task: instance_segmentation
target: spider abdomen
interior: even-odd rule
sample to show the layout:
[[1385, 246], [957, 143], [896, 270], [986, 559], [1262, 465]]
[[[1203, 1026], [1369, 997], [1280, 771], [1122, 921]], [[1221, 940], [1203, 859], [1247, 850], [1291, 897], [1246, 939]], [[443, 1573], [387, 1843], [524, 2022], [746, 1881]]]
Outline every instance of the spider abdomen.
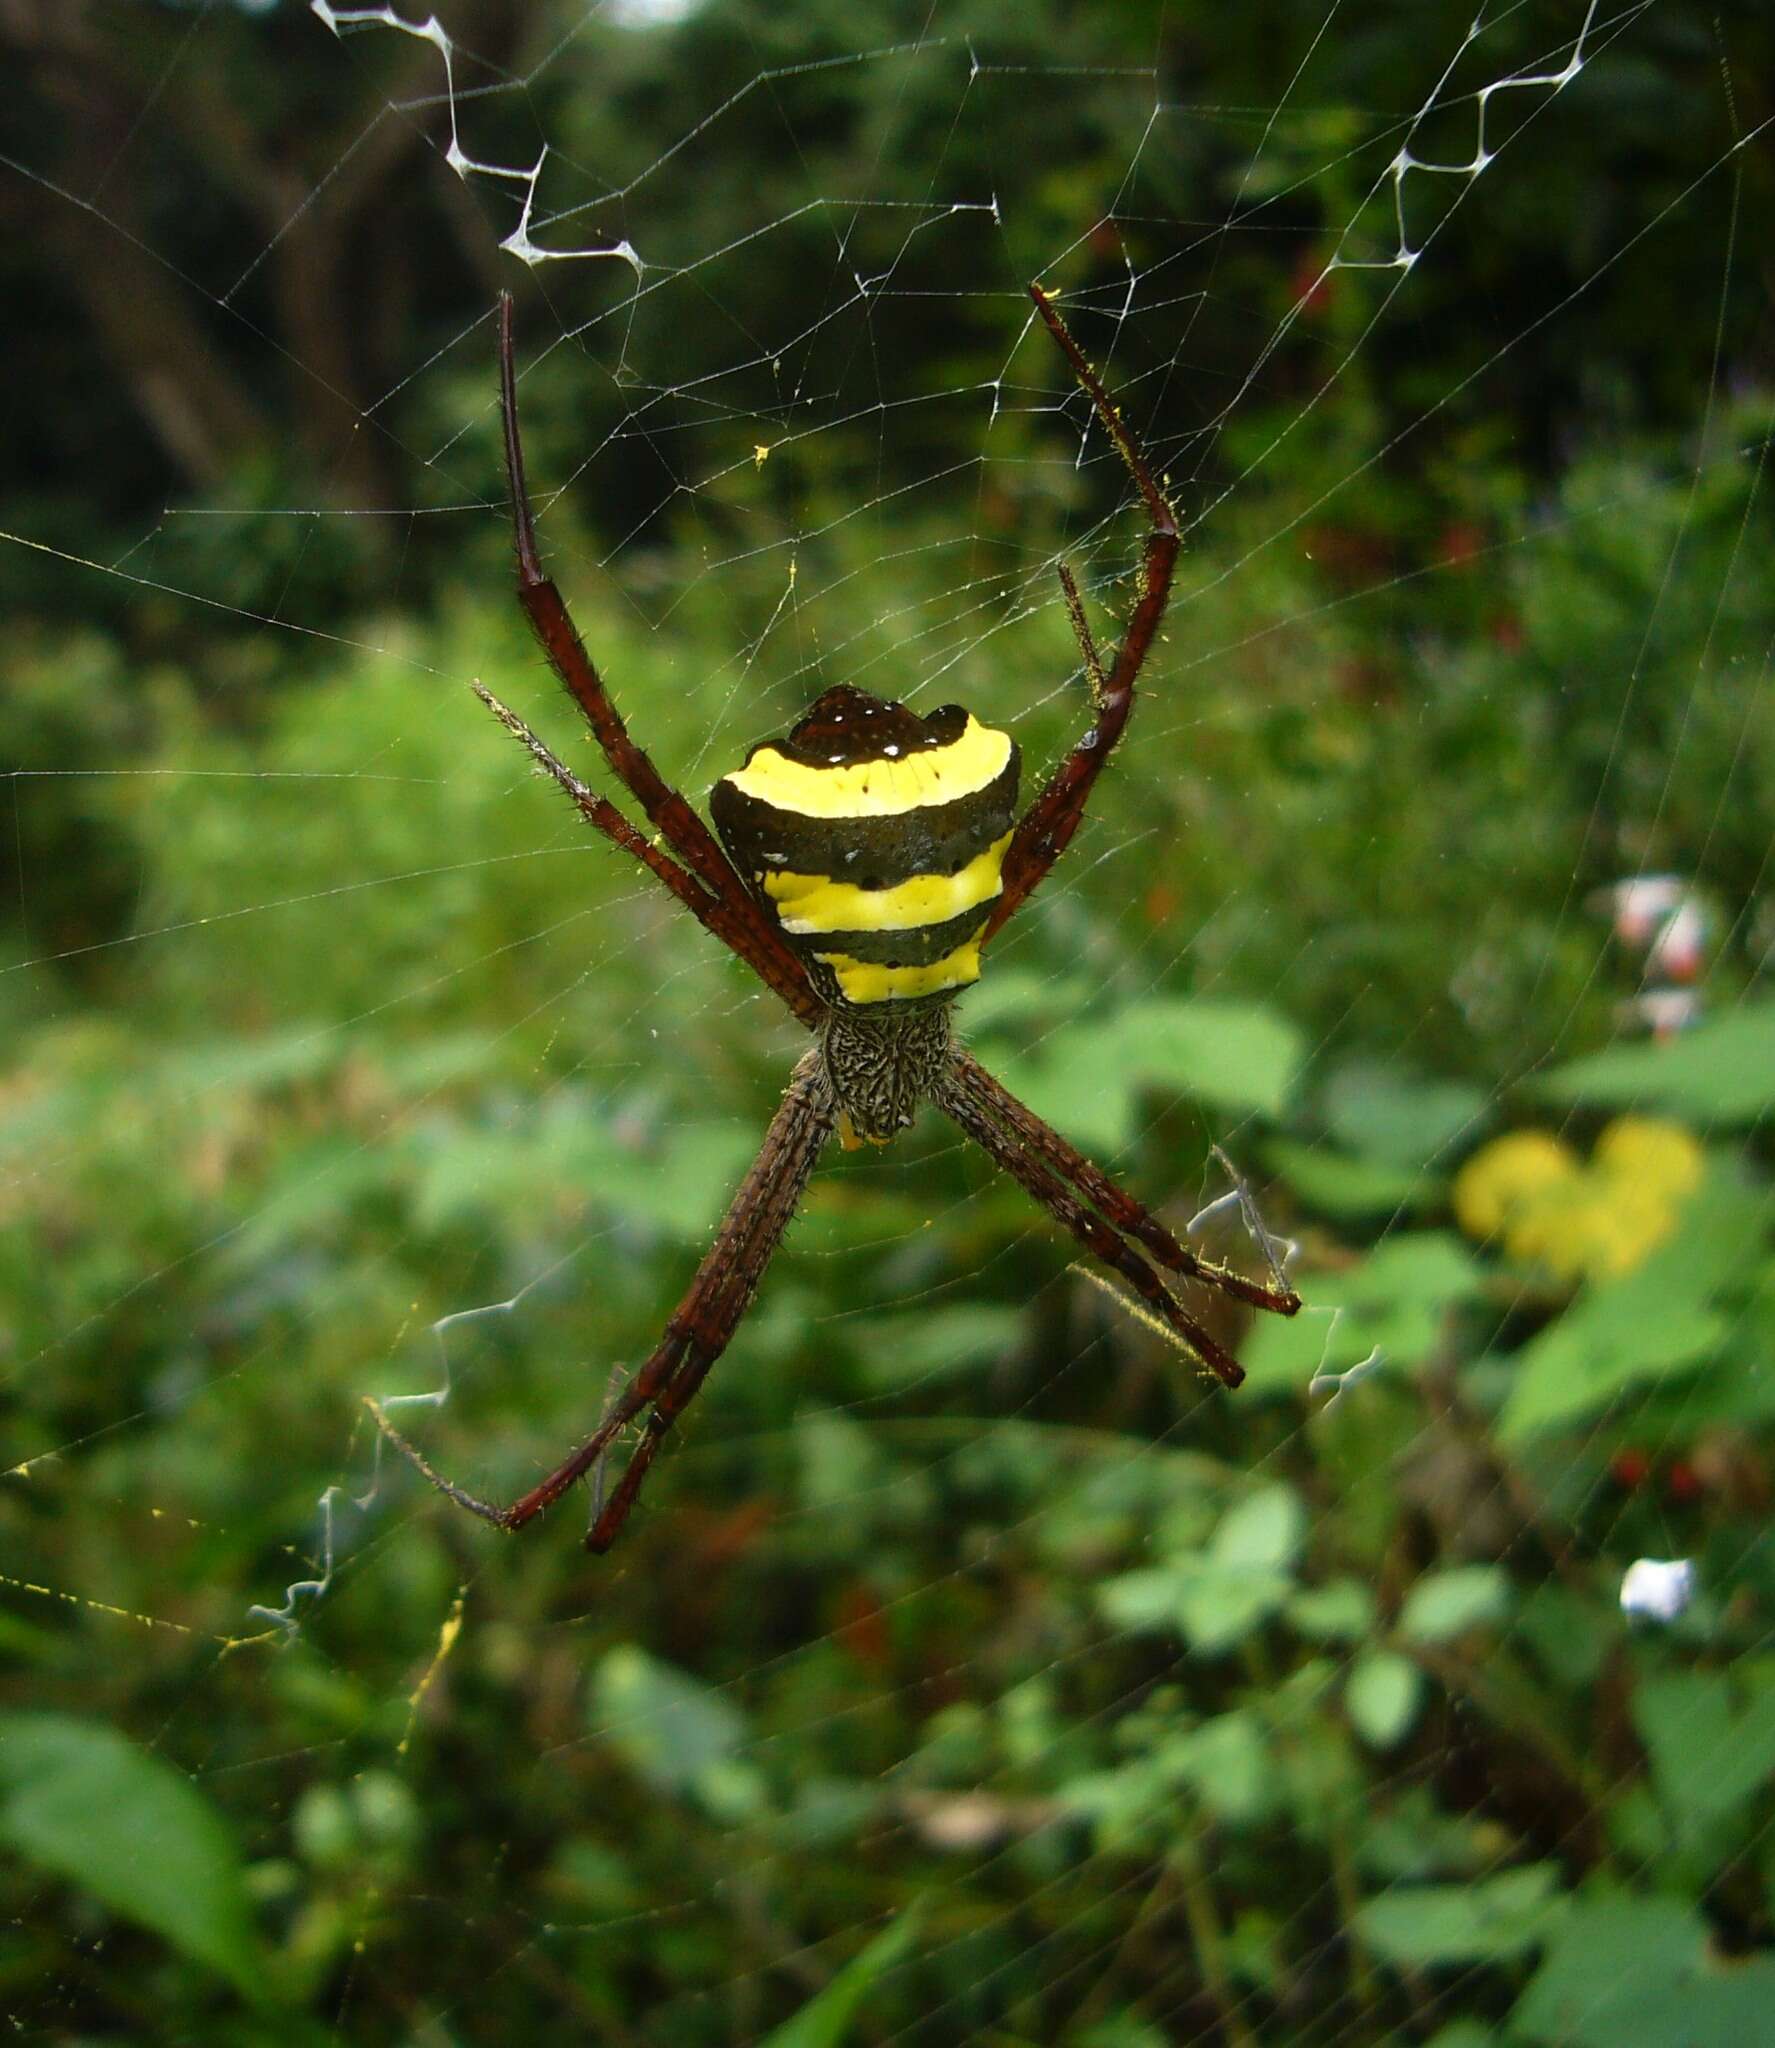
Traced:
[[979, 937], [1001, 888], [1001, 868], [1016, 809], [1019, 757], [1014, 741], [953, 705], [925, 717], [843, 685], [824, 693], [785, 739], [762, 742], [711, 793], [711, 814], [732, 858], [795, 951], [813, 967], [835, 1003], [855, 1007], [922, 1002], [951, 993], [979, 977]]

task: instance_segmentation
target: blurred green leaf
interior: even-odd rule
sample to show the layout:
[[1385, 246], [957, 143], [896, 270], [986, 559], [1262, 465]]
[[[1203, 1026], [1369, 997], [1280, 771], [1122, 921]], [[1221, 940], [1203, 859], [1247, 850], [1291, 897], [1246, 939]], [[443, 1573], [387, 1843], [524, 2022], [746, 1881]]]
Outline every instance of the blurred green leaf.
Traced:
[[1412, 1660], [1392, 1651], [1376, 1650], [1357, 1658], [1345, 1683], [1344, 1702], [1353, 1728], [1372, 1748], [1392, 1748], [1411, 1731], [1423, 1699], [1424, 1677]]
[[1340, 1067], [1325, 1087], [1325, 1114], [1329, 1129], [1353, 1155], [1370, 1162], [1380, 1162], [1414, 1176], [1447, 1148], [1470, 1139], [1485, 1120], [1491, 1098], [1486, 1090], [1468, 1081], [1421, 1081], [1388, 1064], [1357, 1060]]
[[1232, 1825], [1249, 1825], [1273, 1811], [1276, 1780], [1267, 1734], [1260, 1719], [1249, 1711], [1236, 1711], [1211, 1718], [1169, 1745], [1168, 1768], [1192, 1788], [1206, 1809], [1217, 1818]]
[[942, 1308], [872, 1317], [854, 1335], [871, 1384], [882, 1389], [945, 1381], [1003, 1358], [1015, 1348], [1026, 1326], [1026, 1314], [1021, 1308], [984, 1302], [958, 1302]]
[[982, 1045], [982, 1059], [1039, 1113], [1081, 1145], [1113, 1151], [1128, 1145], [1137, 1131], [1137, 1104], [1147, 1090], [1176, 1094], [1222, 1111], [1279, 1114], [1289, 1096], [1301, 1061], [1304, 1041], [1298, 1027], [1265, 1006], [1151, 997], [1104, 1016], [1082, 1019], [1053, 1031], [1034, 1051], [1025, 1053], [995, 1038]]
[[226, 1977], [251, 2002], [262, 2006], [274, 1998], [267, 1958], [254, 1931], [237, 1848], [219, 1816], [181, 1773], [102, 1723], [54, 1714], [15, 1713], [0, 1718], [0, 1834], [21, 1857], [78, 1885], [116, 1913], [153, 1930], [180, 1951]]
[[1741, 1706], [1736, 1703], [1731, 1682], [1721, 1673], [1677, 1671], [1643, 1678], [1633, 1691], [1633, 1720], [1650, 1758], [1656, 1791], [1670, 1821], [1678, 1831], [1701, 1827], [1742, 1809], [1747, 1832], [1754, 1819], [1748, 1803], [1775, 1771], [1775, 1688], [1759, 1691]]
[[1219, 1522], [1210, 1545], [1210, 1562], [1230, 1573], [1242, 1570], [1283, 1572], [1291, 1570], [1304, 1540], [1306, 1525], [1305, 1509], [1292, 1488], [1272, 1484], [1236, 1503]]
[[763, 2038], [759, 2048], [839, 2048], [851, 2035], [851, 2023], [875, 1985], [901, 1962], [916, 1940], [922, 1911], [916, 1902], [904, 1910], [832, 1979], [831, 1983], [792, 2018]]
[[1398, 1211], [1414, 1212], [1435, 1203], [1445, 1191], [1445, 1181], [1418, 1168], [1402, 1167], [1386, 1161], [1340, 1153], [1324, 1146], [1279, 1137], [1268, 1140], [1264, 1147], [1264, 1160], [1304, 1203], [1328, 1215], [1347, 1220], [1386, 1215]]
[[1210, 1656], [1235, 1647], [1283, 1605], [1290, 1589], [1290, 1581], [1282, 1572], [1257, 1569], [1225, 1570], [1206, 1565], [1186, 1574], [1178, 1605], [1179, 1624], [1193, 1651]]
[[1287, 1615], [1292, 1626], [1307, 1639], [1320, 1642], [1353, 1641], [1369, 1633], [1375, 1620], [1375, 1600], [1371, 1587], [1358, 1580], [1344, 1577], [1322, 1586], [1301, 1588], [1290, 1597]]
[[1299, 1027], [1267, 1006], [1201, 1000], [1157, 998], [1131, 1005], [1112, 1021], [1109, 1046], [1099, 1046], [1099, 1056], [1125, 1062], [1129, 1072], [1150, 1086], [1167, 1088], [1222, 1111], [1279, 1115], [1292, 1089], [1303, 1057], [1304, 1039]]
[[1537, 1078], [1535, 1091], [1557, 1101], [1581, 1101], [1592, 1106], [1643, 1110], [1658, 1109], [1700, 1125], [1751, 1123], [1761, 1118], [1775, 1103], [1775, 1001], [1747, 1002], [1667, 1040], [1650, 1040], [1617, 1046], [1571, 1062]]
[[1546, 2048], [1728, 2048], [1747, 2048], [1767, 2037], [1769, 2016], [1775, 2009], [1775, 1960], [1766, 1955], [1728, 1961], [1715, 1956], [1706, 1926], [1693, 1908], [1674, 1900], [1622, 1898], [1574, 1903], [1554, 1935], [1540, 1968], [1510, 2015], [1512, 2033]]
[[1407, 1640], [1432, 1644], [1447, 1641], [1474, 1627], [1498, 1624], [1508, 1613], [1511, 1589], [1507, 1575], [1497, 1566], [1474, 1565], [1429, 1572], [1416, 1581], [1406, 1597], [1398, 1622], [1399, 1633]]
[[1546, 1940], [1566, 1902], [1559, 1894], [1560, 1872], [1555, 1864], [1537, 1864], [1509, 1870], [1472, 1884], [1398, 1887], [1364, 1903], [1355, 1917], [1358, 1934], [1380, 1957], [1409, 1969], [1511, 1960]]
[[673, 1795], [691, 1794], [732, 1819], [763, 1804], [762, 1780], [739, 1760], [748, 1735], [745, 1718], [727, 1698], [670, 1664], [629, 1643], [608, 1651], [593, 1676], [590, 1733], [616, 1747], [639, 1773], [662, 1792]]
[[1348, 1271], [1307, 1276], [1303, 1283], [1307, 1306], [1294, 1318], [1258, 1317], [1239, 1352], [1252, 1390], [1305, 1392], [1316, 1371], [1346, 1369], [1378, 1350], [1389, 1365], [1408, 1369], [1422, 1362], [1442, 1339], [1448, 1310], [1479, 1295], [1483, 1273], [1462, 1241], [1448, 1232], [1424, 1231], [1396, 1234]]
[[1677, 1233], [1633, 1272], [1619, 1279], [1595, 1284], [1514, 1356], [1515, 1381], [1498, 1426], [1506, 1443], [1586, 1415], [1634, 1383], [1694, 1371], [1727, 1340], [1733, 1321], [1710, 1303], [1727, 1282], [1749, 1279], [1769, 1223], [1766, 1198], [1717, 1165], [1685, 1205]]

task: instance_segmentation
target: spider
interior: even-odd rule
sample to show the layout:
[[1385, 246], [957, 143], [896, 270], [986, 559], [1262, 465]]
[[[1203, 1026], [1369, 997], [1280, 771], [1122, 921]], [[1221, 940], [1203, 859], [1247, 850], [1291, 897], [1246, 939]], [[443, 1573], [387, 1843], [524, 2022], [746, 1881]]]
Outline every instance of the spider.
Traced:
[[[1018, 817], [1019, 748], [956, 704], [923, 715], [843, 683], [824, 691], [785, 737], [761, 741], [711, 792], [712, 831], [630, 735], [539, 556], [517, 417], [512, 296], [499, 306], [501, 401], [521, 604], [552, 667], [587, 719], [609, 765], [659, 836], [649, 837], [572, 772], [520, 718], [477, 681], [475, 693], [595, 828], [653, 874], [695, 918], [753, 969], [813, 1038], [698, 1271], [659, 1341], [589, 1435], [545, 1478], [508, 1506], [484, 1501], [436, 1472], [373, 1398], [366, 1402], [389, 1440], [456, 1504], [505, 1529], [518, 1530], [592, 1474], [595, 1505], [585, 1547], [602, 1554], [624, 1524], [661, 1443], [733, 1336], [792, 1218], [825, 1141], [886, 1143], [931, 1101], [1132, 1290], [1229, 1390], [1245, 1376], [1234, 1358], [1179, 1301], [1154, 1268], [1202, 1283], [1252, 1307], [1291, 1316], [1302, 1306], [1266, 1243], [1271, 1284], [1262, 1284], [1190, 1251], [1148, 1210], [999, 1084], [951, 1035], [954, 1000], [980, 973], [980, 952], [1030, 896], [1075, 834], [1096, 781], [1130, 718], [1136, 679], [1161, 624], [1180, 543], [1174, 514], [1136, 441], [1045, 290], [1029, 286], [1035, 306], [1131, 475], [1150, 521], [1138, 593], [1113, 662], [1100, 658], [1071, 572], [1057, 569], [1092, 696], [1092, 724]], [[646, 1416], [614, 1493], [602, 1498], [603, 1459], [620, 1431]]]

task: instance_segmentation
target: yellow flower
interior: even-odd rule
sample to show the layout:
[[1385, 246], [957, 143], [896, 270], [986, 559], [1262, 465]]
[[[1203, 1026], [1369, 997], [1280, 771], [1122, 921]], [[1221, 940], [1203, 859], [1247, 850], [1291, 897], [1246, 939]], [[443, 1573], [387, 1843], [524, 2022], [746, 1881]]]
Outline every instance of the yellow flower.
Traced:
[[1593, 1154], [1595, 1165], [1613, 1178], [1678, 1200], [1693, 1191], [1703, 1175], [1704, 1150], [1690, 1132], [1675, 1123], [1647, 1118], [1621, 1117], [1610, 1123], [1598, 1137]]
[[1453, 1191], [1456, 1216], [1466, 1233], [1480, 1239], [1495, 1236], [1505, 1228], [1511, 1217], [1577, 1176], [1583, 1170], [1575, 1153], [1562, 1141], [1543, 1132], [1525, 1131], [1503, 1136], [1484, 1147], [1468, 1161], [1457, 1176]]
[[1518, 1132], [1492, 1142], [1471, 1158], [1456, 1178], [1453, 1195], [1457, 1220], [1471, 1237], [1500, 1240], [1511, 1259], [1539, 1268], [1563, 1284], [1623, 1275], [1637, 1268], [1675, 1229], [1681, 1202], [1700, 1183], [1705, 1153], [1692, 1135], [1678, 1124], [1624, 1116], [1604, 1128], [1588, 1166], [1562, 1141], [1543, 1132]]

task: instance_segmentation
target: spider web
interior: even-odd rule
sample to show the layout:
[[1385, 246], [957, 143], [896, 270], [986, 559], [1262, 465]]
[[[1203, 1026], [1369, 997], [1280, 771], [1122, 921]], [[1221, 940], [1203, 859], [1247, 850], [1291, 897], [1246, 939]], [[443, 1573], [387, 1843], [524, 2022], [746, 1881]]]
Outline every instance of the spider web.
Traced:
[[[115, 2024], [142, 1961], [154, 2031], [220, 2039], [225, 1996], [281, 2002], [351, 2039], [474, 2039], [534, 2024], [617, 2040], [759, 2042], [813, 2001], [814, 2039], [1154, 2042], [1655, 2041], [1659, 2002], [1766, 1998], [1769, 1206], [1765, 1190], [1769, 819], [1766, 162], [1752, 20], [1632, 3], [1216, 15], [1085, 9], [1038, 37], [1007, 10], [947, 3], [850, 24], [724, 6], [340, 7], [163, 7], [142, 40], [99, 11], [71, 38], [25, 9], [39, 113], [109, 72], [112, 125], [76, 154], [47, 117], [0, 160], [48, 284], [20, 342], [26, 377], [79, 410], [51, 356], [101, 290], [178, 310], [205, 350], [112, 357], [163, 452], [91, 447], [92, 478], [30, 473], [0, 518], [18, 598], [17, 938], [3, 996], [23, 1054], [8, 1091], [11, 1709], [56, 1713], [66, 1779], [148, 1832], [69, 1845], [6, 1774], [16, 2033], [57, 2039]], [[1172, 491], [1187, 539], [1164, 641], [1087, 825], [960, 1012], [983, 1058], [1128, 1185], [1256, 1272], [1280, 1249], [1308, 1307], [1245, 1338], [1249, 1393], [1219, 1398], [934, 1117], [903, 1146], [824, 1161], [801, 1220], [610, 1559], [582, 1557], [571, 1505], [507, 1544], [381, 1458], [362, 1397], [387, 1399], [444, 1471], [506, 1498], [595, 1421], [611, 1368], [644, 1357], [757, 1141], [801, 1035], [537, 783], [467, 689], [484, 677], [582, 770], [592, 759], [510, 605], [490, 308], [510, 288], [544, 551], [636, 734], [692, 798], [833, 680], [1008, 727], [1039, 774], [1080, 729], [1086, 692], [1054, 571], [1070, 562], [1104, 645], [1131, 604], [1141, 531], [1124, 475], [1031, 313], [1029, 281], [1051, 287]], [[1577, 1294], [1455, 1216], [1454, 1174], [1494, 1138], [1538, 1129], [1580, 1175], [1616, 1115], [1677, 1125], [1710, 1161], [1678, 1235]], [[252, 204], [176, 219], [194, 161], [252, 166]], [[313, 429], [296, 460], [270, 447], [281, 382]], [[155, 1863], [204, 1873], [167, 1907]]]

